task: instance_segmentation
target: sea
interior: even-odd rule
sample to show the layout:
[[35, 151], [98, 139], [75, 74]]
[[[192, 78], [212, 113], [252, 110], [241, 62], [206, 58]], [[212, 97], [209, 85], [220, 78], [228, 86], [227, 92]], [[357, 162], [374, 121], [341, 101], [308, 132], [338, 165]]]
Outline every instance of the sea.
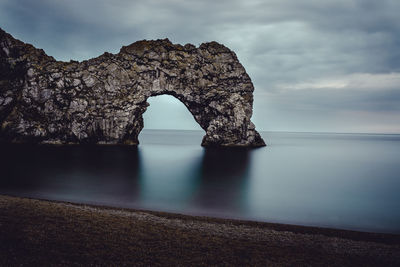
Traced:
[[200, 146], [204, 131], [153, 130], [143, 130], [139, 136], [140, 146], [62, 146], [0, 145], [0, 194], [127, 208], [162, 211], [183, 214], [333, 228], [386, 233], [400, 233], [400, 135], [386, 134], [293, 133], [289, 132], [260, 132], [268, 146], [256, 149], [236, 148], [204, 148]]

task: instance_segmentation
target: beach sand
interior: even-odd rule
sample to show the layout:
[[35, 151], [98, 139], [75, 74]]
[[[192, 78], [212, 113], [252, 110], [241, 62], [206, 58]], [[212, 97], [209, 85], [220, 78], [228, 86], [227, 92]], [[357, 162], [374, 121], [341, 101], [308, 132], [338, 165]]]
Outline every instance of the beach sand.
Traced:
[[0, 266], [14, 266], [18, 265], [37, 266], [57, 265], [61, 266], [84, 265], [129, 266], [133, 265], [146, 266], [151, 265], [174, 266], [209, 265], [289, 266], [400, 266], [400, 235], [369, 233], [311, 227], [190, 216], [158, 212], [124, 209], [5, 196], [0, 196]]

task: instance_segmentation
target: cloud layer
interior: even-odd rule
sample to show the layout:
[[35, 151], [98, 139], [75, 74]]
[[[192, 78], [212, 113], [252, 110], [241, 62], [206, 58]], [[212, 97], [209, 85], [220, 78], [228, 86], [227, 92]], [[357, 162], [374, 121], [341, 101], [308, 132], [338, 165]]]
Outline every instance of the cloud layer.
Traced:
[[0, 26], [18, 38], [42, 48], [49, 54], [61, 60], [75, 59], [80, 60], [96, 56], [106, 51], [117, 52], [122, 44], [128, 44], [140, 39], [154, 39], [167, 37], [174, 42], [199, 44], [206, 41], [217, 40], [234, 50], [250, 75], [256, 87], [254, 121], [260, 130], [317, 131], [360, 132], [400, 132], [400, 21], [400, 2], [396, 0], [329, 0], [325, 1], [309, 0], [300, 1], [278, 0], [230, 0], [212, 0], [199, 1], [177, 0], [153, 0], [141, 1], [113, 0], [64, 1], [58, 0], [0, 0]]

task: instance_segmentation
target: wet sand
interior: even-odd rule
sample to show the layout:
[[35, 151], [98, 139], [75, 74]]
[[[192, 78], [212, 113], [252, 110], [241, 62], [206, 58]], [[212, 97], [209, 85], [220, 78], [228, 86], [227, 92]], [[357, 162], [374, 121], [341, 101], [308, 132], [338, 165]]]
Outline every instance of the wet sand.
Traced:
[[172, 266], [208, 265], [294, 266], [400, 266], [400, 235], [369, 233], [322, 228], [200, 217], [166, 213], [115, 208], [13, 197], [0, 195], [0, 266], [14, 266], [18, 265], [37, 266], [55, 265], [62, 266], [81, 265], [132, 266], [164, 265]]

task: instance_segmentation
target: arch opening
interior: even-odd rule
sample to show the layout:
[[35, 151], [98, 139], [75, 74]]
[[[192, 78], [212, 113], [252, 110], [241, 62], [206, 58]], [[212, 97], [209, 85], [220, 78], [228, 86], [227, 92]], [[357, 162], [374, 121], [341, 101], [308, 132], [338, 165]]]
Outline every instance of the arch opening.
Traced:
[[191, 135], [196, 136], [196, 139], [200, 139], [196, 143], [200, 142], [205, 132], [196, 121], [194, 117], [185, 105], [177, 98], [168, 94], [150, 96], [147, 100], [149, 105], [143, 115], [143, 128], [138, 137], [139, 141], [141, 144], [155, 141], [158, 132], [164, 136], [168, 132], [172, 134], [177, 131], [186, 132], [191, 132]]

